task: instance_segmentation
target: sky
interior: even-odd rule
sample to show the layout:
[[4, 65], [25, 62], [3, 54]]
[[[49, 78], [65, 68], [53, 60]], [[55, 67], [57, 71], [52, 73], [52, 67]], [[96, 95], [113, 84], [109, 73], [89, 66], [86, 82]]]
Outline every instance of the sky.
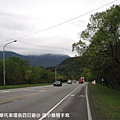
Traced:
[[[120, 0], [0, 0], [0, 51], [3, 51], [3, 47], [6, 45], [5, 50], [15, 52], [22, 55], [33, 55], [48, 54], [48, 53], [55, 54], [66, 54], [72, 57], [78, 54], [76, 52], [72, 52], [72, 44], [79, 41], [79, 33], [81, 33], [86, 27], [89, 22], [90, 15], [94, 14], [97, 12], [102, 12], [111, 7], [114, 3], [114, 5], [118, 5], [120, 4]], [[6, 44], [13, 41], [16, 40], [18, 42], [14, 42], [7, 45]]]

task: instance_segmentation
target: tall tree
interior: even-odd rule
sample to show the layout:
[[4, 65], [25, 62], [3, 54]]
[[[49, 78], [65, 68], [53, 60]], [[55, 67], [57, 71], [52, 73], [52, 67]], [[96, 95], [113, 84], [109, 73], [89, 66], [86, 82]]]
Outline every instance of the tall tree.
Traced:
[[8, 58], [6, 61], [6, 84], [23, 84], [25, 80], [25, 78], [26, 70], [28, 66], [28, 62], [20, 59], [21, 58], [15, 57], [10, 57], [12, 58]]
[[[120, 69], [120, 5], [113, 5], [112, 7], [104, 12], [98, 13], [98, 12], [93, 15], [91, 15], [90, 19], [90, 23], [88, 23], [87, 27], [80, 35], [80, 41], [76, 43], [73, 44], [73, 48], [76, 49], [80, 56], [81, 55], [82, 55], [82, 59], [84, 59], [84, 65], [88, 67], [93, 70], [100, 70], [100, 71], [106, 68], [108, 67], [106, 66], [110, 66], [112, 72], [117, 83], [120, 84], [120, 80], [118, 80], [120, 77], [120, 75], [118, 78], [118, 72]], [[114, 66], [116, 66], [116, 64], [118, 65], [118, 69], [114, 69]], [[112, 65], [113, 62], [114, 65]], [[90, 44], [85, 44], [88, 43]]]

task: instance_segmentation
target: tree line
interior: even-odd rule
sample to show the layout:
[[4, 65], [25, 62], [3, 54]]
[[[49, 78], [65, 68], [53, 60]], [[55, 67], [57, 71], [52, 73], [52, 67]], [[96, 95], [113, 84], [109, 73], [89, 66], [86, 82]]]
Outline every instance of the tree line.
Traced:
[[114, 88], [120, 89], [120, 5], [114, 5], [111, 7], [103, 12], [98, 12], [93, 15], [91, 15], [90, 20], [90, 21], [88, 24], [86, 29], [80, 33], [80, 39], [78, 42], [74, 43], [73, 44], [73, 50], [76, 50], [79, 55], [79, 62], [84, 68], [82, 75], [88, 80], [94, 80], [94, 79], [99, 83], [101, 83], [109, 87]]
[[[28, 84], [32, 84], [49, 83], [53, 83], [55, 80], [55, 73], [46, 69], [42, 67], [35, 67], [30, 65], [28, 61], [20, 59], [19, 57], [10, 57], [5, 60], [6, 68], [5, 73], [6, 71], [6, 85], [11, 85]], [[3, 62], [1, 59], [0, 64], [0, 85], [3, 85]]]

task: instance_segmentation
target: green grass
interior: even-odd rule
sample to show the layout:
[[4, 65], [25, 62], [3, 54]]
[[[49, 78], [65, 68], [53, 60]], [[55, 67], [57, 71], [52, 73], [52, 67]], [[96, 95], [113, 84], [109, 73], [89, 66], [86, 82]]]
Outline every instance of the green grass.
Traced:
[[39, 86], [52, 85], [52, 83], [46, 83], [44, 84], [31, 84], [19, 85], [12, 85], [0, 86], [0, 90], [6, 89], [10, 89], [21, 88], [30, 87]]
[[93, 101], [94, 107], [95, 105], [95, 109], [97, 116], [97, 120], [120, 120], [120, 90], [111, 89], [106, 87], [107, 86], [103, 86], [98, 84], [94, 85], [90, 83], [89, 86], [90, 94]]

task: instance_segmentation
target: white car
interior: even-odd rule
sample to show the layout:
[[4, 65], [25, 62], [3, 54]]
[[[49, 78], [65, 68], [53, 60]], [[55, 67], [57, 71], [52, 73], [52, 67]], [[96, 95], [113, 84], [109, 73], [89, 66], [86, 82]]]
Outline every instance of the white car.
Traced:
[[72, 80], [68, 80], [67, 83], [68, 84], [72, 84]]

